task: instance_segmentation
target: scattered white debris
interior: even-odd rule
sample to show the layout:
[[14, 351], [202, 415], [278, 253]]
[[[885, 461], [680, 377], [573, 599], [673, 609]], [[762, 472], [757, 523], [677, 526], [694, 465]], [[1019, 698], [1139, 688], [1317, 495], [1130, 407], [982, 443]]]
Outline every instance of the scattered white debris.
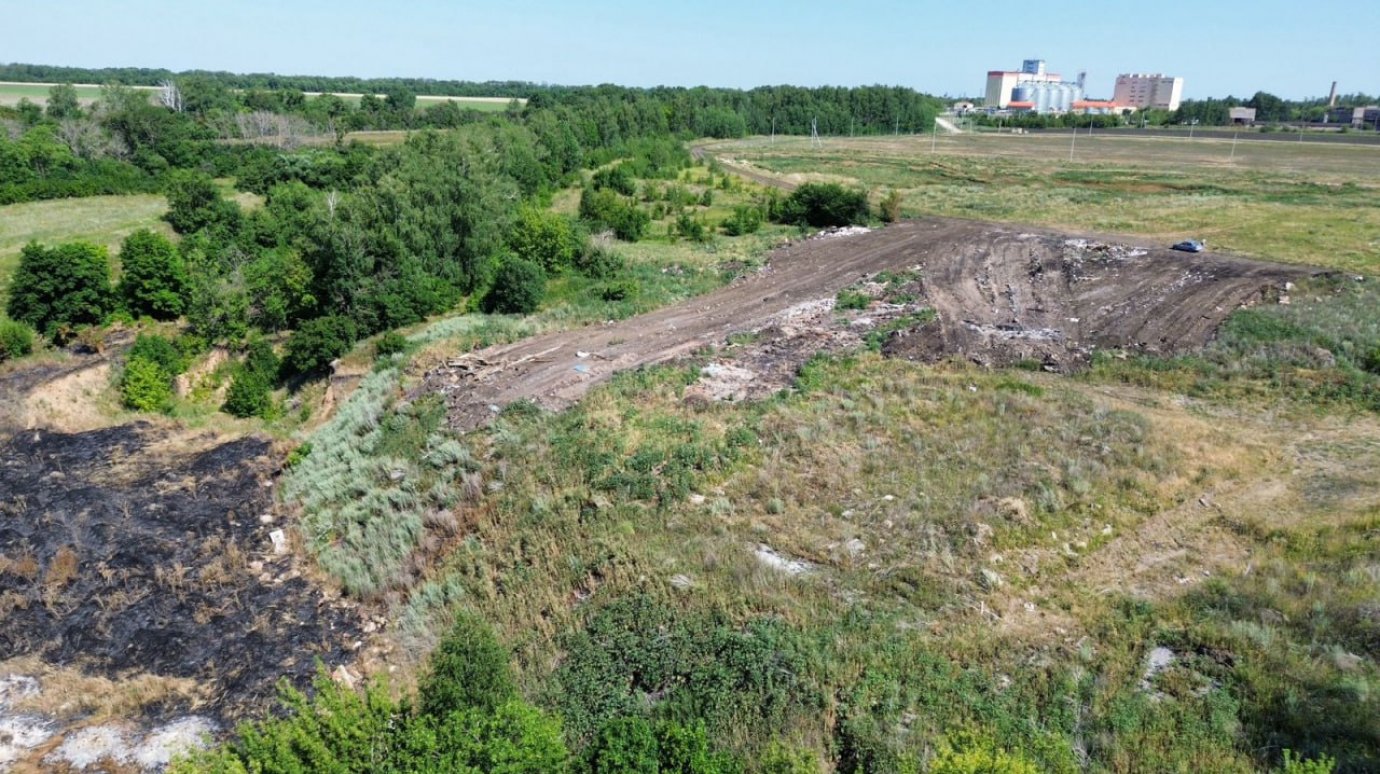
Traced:
[[706, 498], [703, 494], [693, 493], [688, 496], [688, 501], [692, 504], [697, 505], [701, 505], [706, 502]]
[[576, 351], [577, 358], [584, 359], [589, 357], [591, 353], [584, 351]]
[[286, 535], [284, 529], [274, 529], [269, 535], [272, 546], [273, 553], [276, 555], [285, 555], [288, 551], [288, 547]]
[[712, 400], [743, 400], [747, 398], [749, 386], [758, 378], [756, 373], [740, 366], [723, 363], [710, 363], [702, 368], [699, 385]]
[[101, 725], [82, 729], [68, 736], [58, 748], [45, 760], [53, 762], [64, 762], [78, 770], [84, 770], [88, 767], [104, 760], [108, 760], [117, 764], [127, 764], [133, 759], [134, 751], [128, 740], [126, 729], [113, 725]]
[[862, 226], [850, 226], [846, 227], [837, 227], [825, 229], [815, 234], [813, 238], [823, 239], [855, 236], [870, 233], [872, 229]]
[[1151, 681], [1159, 674], [1168, 668], [1177, 660], [1177, 656], [1170, 648], [1158, 646], [1151, 650], [1147, 656], [1146, 666], [1142, 676], [1141, 689], [1148, 691], [1153, 691]]
[[1004, 585], [1004, 580], [1000, 574], [993, 570], [986, 568], [981, 568], [980, 573], [981, 581], [984, 588], [991, 590], [998, 588]]
[[7, 708], [12, 701], [36, 695], [40, 692], [40, 685], [37, 679], [30, 676], [10, 674], [0, 679], [0, 709]]
[[192, 750], [206, 747], [218, 729], [214, 721], [198, 716], [186, 716], [154, 729], [147, 735], [134, 751], [133, 760], [147, 770], [162, 770], [177, 756]]
[[1028, 329], [1010, 325], [999, 325], [981, 324], [965, 321], [964, 326], [969, 330], [987, 336], [1007, 340], [1058, 341], [1062, 341], [1065, 337], [1061, 330], [1049, 328], [1038, 328]]
[[39, 746], [52, 737], [57, 730], [52, 723], [40, 717], [25, 715], [7, 715], [0, 713], [0, 770], [6, 770], [23, 757], [25, 752]]
[[684, 574], [675, 574], [669, 580], [670, 584], [675, 588], [679, 590], [686, 590], [691, 588], [695, 585], [693, 580], [688, 576]]
[[807, 573], [811, 570], [811, 565], [803, 560], [788, 557], [778, 552], [774, 549], [764, 544], [759, 544], [755, 550], [755, 555], [760, 562], [769, 567], [791, 575], [799, 575]]
[[845, 542], [843, 547], [848, 554], [855, 557], [863, 553], [866, 549], [865, 543], [856, 537]]

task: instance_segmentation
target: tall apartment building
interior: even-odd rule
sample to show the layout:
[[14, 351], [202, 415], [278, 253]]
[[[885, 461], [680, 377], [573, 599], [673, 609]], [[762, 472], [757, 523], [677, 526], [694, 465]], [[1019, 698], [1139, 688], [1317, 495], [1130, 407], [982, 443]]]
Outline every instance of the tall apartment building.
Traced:
[[1113, 100], [1116, 104], [1139, 109], [1153, 108], [1171, 110], [1178, 109], [1182, 97], [1183, 79], [1159, 74], [1135, 74], [1122, 74], [1117, 77]]

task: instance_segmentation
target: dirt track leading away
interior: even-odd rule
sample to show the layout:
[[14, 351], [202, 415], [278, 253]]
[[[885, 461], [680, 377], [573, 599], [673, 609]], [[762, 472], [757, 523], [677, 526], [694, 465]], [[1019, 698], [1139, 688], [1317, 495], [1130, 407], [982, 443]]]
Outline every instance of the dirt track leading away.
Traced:
[[[925, 218], [867, 233], [802, 240], [772, 252], [764, 269], [709, 295], [624, 321], [539, 336], [460, 357], [427, 374], [422, 389], [446, 395], [453, 425], [467, 430], [482, 424], [506, 404], [527, 398], [550, 410], [563, 409], [618, 371], [681, 358], [738, 332], [798, 336], [801, 325], [841, 325], [845, 329], [877, 323], [873, 317], [847, 320], [830, 313], [837, 291], [865, 282], [879, 272], [903, 272], [913, 277], [914, 303], [934, 309], [938, 320], [889, 333], [888, 354], [925, 360], [959, 355], [992, 366], [1036, 359], [1052, 370], [1076, 368], [1102, 347], [1166, 354], [1190, 351], [1206, 344], [1229, 313], [1243, 306], [1280, 300], [1293, 282], [1318, 271], [1213, 254], [1189, 255], [1125, 240], [955, 219]], [[873, 309], [891, 306], [877, 300]]]

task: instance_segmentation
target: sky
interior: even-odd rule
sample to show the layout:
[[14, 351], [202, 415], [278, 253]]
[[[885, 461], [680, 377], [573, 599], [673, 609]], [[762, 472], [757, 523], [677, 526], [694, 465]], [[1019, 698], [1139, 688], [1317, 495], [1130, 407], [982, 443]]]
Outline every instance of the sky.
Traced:
[[899, 84], [943, 96], [981, 95], [988, 70], [1019, 69], [1022, 59], [1039, 58], [1069, 79], [1086, 70], [1089, 97], [1110, 97], [1117, 73], [1158, 72], [1185, 78], [1185, 97], [1248, 96], [1261, 89], [1289, 99], [1325, 95], [1334, 79], [1342, 93], [1380, 93], [1380, 0], [1147, 0], [1142, 2], [1049, 0], [1022, 3], [1005, 0], [928, 1], [702, 0], [693, 3], [622, 0], [467, 2], [456, 0], [218, 0], [0, 0], [0, 61], [92, 67], [127, 66], [374, 77], [409, 76], [465, 80], [520, 80], [544, 83], [753, 87], [766, 84], [827, 85]]

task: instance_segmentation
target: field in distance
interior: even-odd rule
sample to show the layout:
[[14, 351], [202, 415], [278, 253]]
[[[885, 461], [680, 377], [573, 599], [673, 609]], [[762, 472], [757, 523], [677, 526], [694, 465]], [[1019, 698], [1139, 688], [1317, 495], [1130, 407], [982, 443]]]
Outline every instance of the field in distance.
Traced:
[[[39, 83], [0, 82], [0, 105], [14, 106], [24, 99], [41, 106], [46, 104], [49, 91], [55, 84]], [[436, 95], [418, 95], [417, 108], [425, 108], [448, 101], [459, 103], [462, 107], [487, 112], [502, 112], [514, 100], [504, 97], [455, 97]], [[83, 104], [90, 104], [99, 98], [101, 86], [93, 84], [77, 84], [76, 88], [79, 101]], [[356, 104], [363, 95], [355, 93], [341, 93], [335, 95], [352, 104]], [[158, 88], [147, 86], [134, 86], [138, 89], [156, 93]], [[316, 92], [307, 92], [308, 97], [322, 96]], [[518, 99], [519, 104], [525, 104], [526, 100]]]
[[1172, 242], [1187, 238], [1205, 238], [1209, 246], [1275, 260], [1304, 263], [1359, 272], [1373, 272], [1380, 268], [1380, 208], [1375, 206], [1380, 187], [1380, 145], [1239, 141], [1219, 137], [1195, 140], [1129, 137], [1110, 132], [1076, 136], [1064, 132], [1020, 135], [975, 134], [825, 139], [816, 147], [806, 138], [756, 138], [708, 144], [704, 151], [737, 170], [786, 186], [808, 181], [834, 181], [866, 187], [877, 200], [893, 188], [902, 195], [904, 215], [936, 214], [1043, 225], [1079, 231], [1130, 234]]

